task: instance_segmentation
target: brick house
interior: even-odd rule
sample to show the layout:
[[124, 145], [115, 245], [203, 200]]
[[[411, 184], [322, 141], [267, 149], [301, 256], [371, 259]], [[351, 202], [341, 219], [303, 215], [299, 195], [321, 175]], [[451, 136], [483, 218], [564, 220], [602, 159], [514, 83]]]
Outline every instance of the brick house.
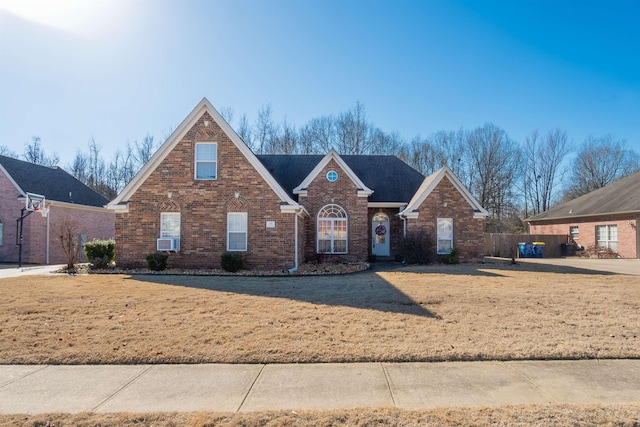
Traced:
[[638, 221], [640, 217], [640, 172], [630, 176], [565, 203], [561, 204], [527, 220], [529, 224], [531, 234], [549, 234], [568, 235], [578, 244], [585, 248], [600, 248], [607, 249], [618, 254], [624, 258], [640, 258], [640, 231], [638, 231]]
[[66, 258], [59, 239], [62, 227], [71, 223], [76, 229], [79, 243], [97, 238], [102, 239], [115, 237], [115, 214], [104, 207], [109, 201], [58, 167], [46, 167], [0, 155], [0, 263], [13, 263], [19, 261], [19, 251], [16, 245], [17, 230], [16, 221], [21, 215], [21, 211], [25, 206], [27, 193], [33, 193], [45, 196], [49, 213], [45, 218], [35, 212], [23, 219], [22, 259], [23, 263], [48, 264], [57, 264], [66, 263]]
[[394, 156], [342, 156], [333, 150], [325, 155], [255, 155], [205, 97], [175, 130], [126, 187], [108, 206], [116, 212], [116, 249], [118, 265], [125, 267], [144, 267], [146, 255], [157, 250], [170, 251], [169, 266], [184, 268], [219, 268], [222, 252], [237, 251], [243, 254], [246, 268], [294, 270], [305, 260], [338, 258], [347, 261], [364, 261], [372, 254], [385, 258], [399, 254], [402, 237], [409, 231], [426, 230], [438, 235], [438, 251], [445, 253], [457, 248], [463, 261], [482, 258], [483, 244], [482, 224], [487, 213], [447, 167], [426, 178]]

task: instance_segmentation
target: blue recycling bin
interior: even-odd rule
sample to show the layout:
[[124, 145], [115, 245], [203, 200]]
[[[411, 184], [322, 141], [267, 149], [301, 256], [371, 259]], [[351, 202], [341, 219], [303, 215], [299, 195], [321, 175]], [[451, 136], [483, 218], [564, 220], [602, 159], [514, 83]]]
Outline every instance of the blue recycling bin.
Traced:
[[519, 253], [519, 257], [522, 258], [530, 258], [534, 256], [533, 249], [533, 244], [530, 242], [520, 242], [522, 243], [518, 243]]
[[532, 252], [534, 257], [537, 258], [543, 258], [544, 253], [545, 243], [543, 242], [533, 242], [532, 247]]

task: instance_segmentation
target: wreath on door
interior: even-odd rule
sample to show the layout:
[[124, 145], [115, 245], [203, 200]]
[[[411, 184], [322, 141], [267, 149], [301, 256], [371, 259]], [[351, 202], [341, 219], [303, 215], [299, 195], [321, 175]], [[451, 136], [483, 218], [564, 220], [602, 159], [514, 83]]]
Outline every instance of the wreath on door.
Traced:
[[385, 235], [386, 233], [386, 228], [383, 224], [379, 224], [375, 229], [375, 231], [376, 235], [381, 236]]

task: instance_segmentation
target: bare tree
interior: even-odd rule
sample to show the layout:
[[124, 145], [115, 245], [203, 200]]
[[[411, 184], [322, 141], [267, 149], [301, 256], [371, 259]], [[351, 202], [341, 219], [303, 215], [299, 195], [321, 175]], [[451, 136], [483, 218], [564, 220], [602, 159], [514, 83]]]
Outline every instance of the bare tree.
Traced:
[[69, 219], [64, 219], [60, 225], [58, 237], [66, 259], [67, 265], [67, 270], [73, 270], [78, 261], [78, 257], [80, 248], [78, 225], [76, 221]]
[[135, 150], [133, 152], [133, 157], [136, 163], [138, 169], [142, 167], [153, 155], [157, 147], [154, 141], [154, 137], [148, 134], [143, 138], [142, 142], [134, 141]]
[[530, 211], [535, 215], [545, 211], [551, 206], [555, 194], [555, 190], [562, 179], [564, 172], [560, 167], [564, 159], [571, 149], [571, 145], [564, 130], [557, 128], [549, 131], [545, 138], [540, 138], [539, 133], [536, 129], [525, 141], [523, 152], [525, 162], [523, 175], [524, 183], [524, 190], [525, 212]]
[[9, 157], [16, 158], [19, 156], [18, 155], [9, 149], [8, 146], [4, 145], [1, 145], [0, 148], [0, 155], [6, 156]]
[[581, 146], [571, 169], [571, 184], [564, 194], [564, 200], [570, 200], [619, 180], [640, 170], [640, 163], [638, 154], [627, 148], [625, 140], [617, 140], [612, 135], [608, 134], [600, 137], [588, 137]]
[[296, 154], [298, 151], [298, 135], [295, 127], [288, 123], [285, 117], [281, 126], [275, 126], [269, 146], [269, 154]]
[[231, 124], [233, 120], [234, 116], [234, 111], [232, 108], [228, 107], [221, 107], [219, 111], [220, 114], [224, 119], [227, 123]]
[[251, 128], [248, 121], [246, 114], [243, 114], [240, 118], [239, 124], [238, 126], [237, 133], [248, 147], [253, 148], [253, 144]]
[[358, 101], [351, 110], [339, 114], [335, 122], [337, 148], [335, 147], [338, 152], [342, 154], [368, 154], [371, 150], [370, 142], [371, 142], [370, 136], [371, 126], [368, 122], [364, 106]]
[[255, 148], [260, 155], [269, 152], [269, 143], [273, 137], [275, 126], [273, 122], [271, 104], [268, 104], [260, 108], [253, 131]]
[[89, 161], [87, 156], [79, 150], [77, 150], [74, 158], [72, 163], [69, 167], [73, 176], [81, 182], [86, 184], [88, 179], [89, 173]]
[[504, 130], [490, 123], [478, 128], [468, 134], [468, 151], [466, 156], [470, 174], [470, 188], [482, 206], [489, 211], [490, 217], [485, 224], [486, 231], [499, 232], [504, 231], [505, 224], [503, 222], [515, 209], [514, 183], [520, 172], [520, 151], [516, 143], [510, 139]]
[[370, 154], [387, 155], [394, 155], [398, 156], [402, 153], [406, 143], [404, 141], [398, 132], [386, 133], [378, 128], [374, 128], [370, 133]]
[[45, 166], [56, 166], [59, 162], [59, 156], [54, 151], [51, 155], [47, 155], [42, 147], [41, 142], [41, 138], [37, 136], [33, 136], [31, 143], [25, 144], [25, 149], [23, 155], [24, 159], [29, 162], [32, 163]]

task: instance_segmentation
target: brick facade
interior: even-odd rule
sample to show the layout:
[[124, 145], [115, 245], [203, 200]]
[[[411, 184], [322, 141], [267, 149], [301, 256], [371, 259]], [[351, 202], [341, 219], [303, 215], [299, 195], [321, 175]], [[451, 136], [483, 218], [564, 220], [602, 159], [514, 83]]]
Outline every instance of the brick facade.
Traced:
[[[114, 238], [115, 234], [115, 216], [112, 211], [102, 208], [47, 201], [47, 205], [50, 209], [48, 217], [43, 217], [38, 213], [32, 213], [23, 220], [22, 262], [26, 264], [30, 263], [39, 264], [66, 264], [66, 258], [59, 239], [61, 228], [67, 224], [73, 225], [79, 243], [82, 235], [86, 235], [86, 240]], [[2, 243], [0, 247], [0, 262], [18, 263], [19, 257], [19, 251], [16, 245], [16, 219], [20, 217], [20, 212], [25, 203], [17, 199], [19, 193], [4, 173], [0, 173], [0, 219], [3, 225]]]
[[[160, 212], [177, 212], [181, 213], [180, 252], [170, 254], [167, 265], [171, 268], [220, 268], [221, 256], [227, 249], [227, 212], [247, 212], [248, 222], [247, 251], [242, 253], [245, 259], [245, 267], [252, 269], [275, 269], [290, 268], [294, 266], [295, 246], [295, 213], [282, 213], [280, 209], [281, 200], [209, 114], [205, 112], [132, 196], [129, 201], [129, 213], [117, 213], [116, 229], [117, 241], [117, 264], [124, 267], [146, 267], [145, 255], [156, 251], [156, 240], [160, 235]], [[195, 146], [197, 142], [217, 142], [217, 180], [195, 180]], [[275, 221], [275, 227], [267, 228], [266, 221]]]
[[574, 226], [578, 227], [579, 235], [574, 241], [586, 248], [590, 248], [596, 246], [596, 227], [603, 225], [617, 225], [618, 245], [618, 254], [624, 258], [636, 258], [640, 257], [638, 251], [638, 241], [639, 237], [638, 226], [638, 218], [634, 215], [604, 215], [580, 219], [571, 219], [557, 220], [552, 224], [544, 222], [530, 222], [530, 233], [535, 234], [570, 235], [570, 227]]
[[[318, 212], [326, 205], [335, 204], [344, 208], [348, 216], [348, 254], [322, 255], [327, 259], [340, 259], [348, 261], [361, 261], [366, 260], [369, 252], [368, 225], [368, 197], [359, 197], [357, 193], [358, 189], [354, 182], [348, 177], [346, 172], [332, 158], [309, 185], [307, 191], [307, 196], [300, 196], [299, 201], [309, 212], [305, 229], [305, 239], [307, 243], [305, 249], [305, 260], [312, 260], [317, 259], [316, 232]], [[328, 171], [338, 171], [338, 180], [334, 182], [329, 182], [326, 177]]]
[[458, 251], [460, 260], [465, 263], [480, 260], [484, 255], [484, 244], [483, 219], [473, 219], [474, 212], [472, 208], [446, 175], [437, 185], [420, 206], [418, 210], [419, 214], [418, 218], [407, 218], [407, 232], [413, 232], [423, 230], [432, 235], [435, 241], [436, 236], [437, 218], [453, 218], [453, 247]]
[[[372, 219], [377, 212], [384, 212], [389, 218], [390, 258], [400, 253], [405, 223], [398, 213], [410, 201], [396, 200], [397, 194], [391, 195], [393, 202], [375, 199], [376, 205], [398, 205], [394, 208], [369, 207], [371, 191], [339, 155], [332, 151], [318, 163], [310, 162], [308, 156], [293, 165], [271, 157], [271, 169], [247, 150], [240, 139], [207, 100], [203, 100], [184, 121], [151, 161], [110, 205], [116, 212], [116, 261], [120, 267], [145, 267], [145, 256], [156, 251], [156, 242], [160, 235], [160, 219], [163, 212], [180, 213], [180, 251], [169, 253], [168, 268], [221, 268], [221, 255], [227, 251], [227, 213], [232, 212], [246, 212], [248, 220], [247, 252], [243, 252], [246, 269], [280, 270], [289, 269], [304, 261], [321, 260], [365, 261], [372, 252]], [[420, 216], [412, 225], [413, 229], [424, 227], [435, 229], [436, 213], [455, 218], [456, 247], [464, 261], [483, 256], [482, 219], [473, 219], [474, 209], [448, 180], [444, 180], [420, 208]], [[341, 207], [347, 214], [347, 252], [343, 254], [318, 254], [317, 245], [318, 214], [323, 207], [333, 204]], [[217, 176], [215, 180], [195, 180], [195, 147], [198, 142], [217, 143]], [[405, 181], [388, 184], [396, 175], [384, 180], [367, 177], [385, 191], [375, 195], [395, 193], [398, 189], [414, 191], [420, 187], [422, 176], [414, 170], [406, 187], [400, 187]], [[338, 172], [338, 179], [332, 183], [326, 178], [329, 171]], [[369, 159], [362, 159], [360, 174], [367, 168]], [[437, 206], [446, 200], [450, 205], [444, 211]], [[402, 198], [412, 198], [404, 190]], [[289, 162], [299, 161], [293, 155]]]

